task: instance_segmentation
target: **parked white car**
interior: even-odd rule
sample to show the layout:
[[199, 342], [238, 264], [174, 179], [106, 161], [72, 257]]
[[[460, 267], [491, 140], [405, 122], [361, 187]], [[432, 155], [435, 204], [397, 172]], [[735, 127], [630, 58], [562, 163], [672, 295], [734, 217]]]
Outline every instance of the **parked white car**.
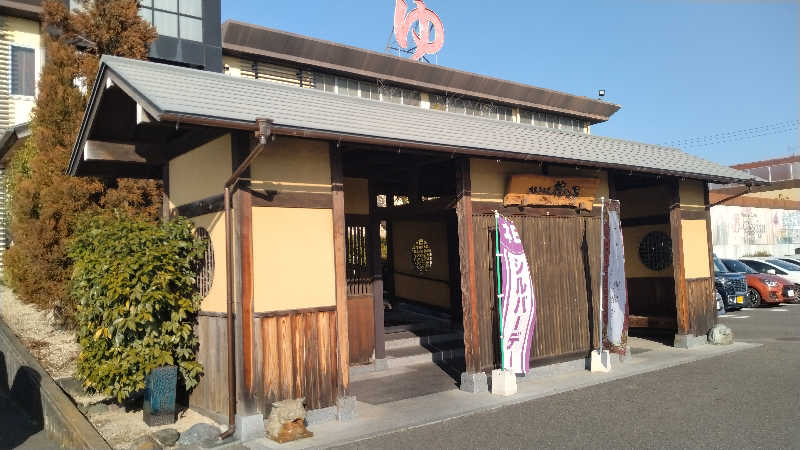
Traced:
[[796, 284], [800, 285], [800, 266], [791, 263], [777, 258], [761, 258], [748, 257], [744, 258], [739, 258], [740, 261], [760, 273], [766, 273], [780, 276]]

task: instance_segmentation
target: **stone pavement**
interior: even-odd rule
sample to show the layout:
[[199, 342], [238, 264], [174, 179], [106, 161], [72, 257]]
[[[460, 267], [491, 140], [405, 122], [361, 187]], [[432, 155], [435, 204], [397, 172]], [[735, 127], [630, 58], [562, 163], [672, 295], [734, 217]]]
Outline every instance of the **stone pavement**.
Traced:
[[633, 359], [623, 364], [616, 364], [610, 373], [590, 373], [575, 364], [563, 364], [564, 371], [555, 366], [518, 381], [519, 393], [510, 397], [501, 397], [488, 394], [470, 394], [454, 389], [428, 395], [374, 405], [358, 402], [358, 418], [348, 422], [331, 422], [310, 427], [315, 437], [281, 445], [264, 438], [243, 443], [250, 449], [277, 448], [290, 449], [329, 447], [368, 439], [394, 432], [405, 430], [468, 416], [599, 384], [756, 347], [760, 344], [736, 343], [730, 346], [715, 346], [707, 345], [689, 350], [672, 348], [656, 342], [632, 338], [631, 343]]

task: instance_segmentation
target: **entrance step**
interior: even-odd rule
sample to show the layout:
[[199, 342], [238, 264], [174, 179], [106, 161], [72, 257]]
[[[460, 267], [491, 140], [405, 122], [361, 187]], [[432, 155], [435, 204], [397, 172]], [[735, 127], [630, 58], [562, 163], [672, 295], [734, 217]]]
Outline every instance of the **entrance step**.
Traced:
[[410, 347], [418, 347], [430, 344], [437, 344], [449, 342], [460, 342], [463, 347], [463, 331], [459, 330], [447, 331], [443, 331], [439, 329], [421, 329], [417, 330], [405, 330], [389, 333], [387, 332], [385, 338], [385, 347], [387, 351], [389, 350]]
[[442, 340], [435, 343], [428, 343], [420, 344], [418, 340], [416, 344], [410, 344], [413, 338], [407, 338], [409, 343], [408, 345], [392, 348], [388, 347], [389, 342], [387, 341], [386, 355], [388, 367], [393, 368], [429, 362], [444, 362], [464, 357], [464, 351], [463, 340]]

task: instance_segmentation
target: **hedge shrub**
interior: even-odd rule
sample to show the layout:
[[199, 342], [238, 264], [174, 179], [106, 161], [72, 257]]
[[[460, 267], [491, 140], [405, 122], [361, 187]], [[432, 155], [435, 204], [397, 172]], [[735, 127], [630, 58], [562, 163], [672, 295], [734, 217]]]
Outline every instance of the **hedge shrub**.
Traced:
[[153, 223], [118, 213], [111, 216], [97, 216], [85, 220], [69, 245], [69, 253], [74, 265], [70, 292], [77, 306], [77, 337], [81, 348], [76, 372], [87, 390], [113, 396], [120, 402], [145, 387], [145, 378], [154, 368], [164, 365], [177, 365], [187, 390], [194, 387], [202, 374], [202, 366], [195, 360], [198, 341], [193, 331], [200, 302], [195, 283], [195, 272], [207, 244], [194, 236], [190, 222], [183, 218], [161, 223]]

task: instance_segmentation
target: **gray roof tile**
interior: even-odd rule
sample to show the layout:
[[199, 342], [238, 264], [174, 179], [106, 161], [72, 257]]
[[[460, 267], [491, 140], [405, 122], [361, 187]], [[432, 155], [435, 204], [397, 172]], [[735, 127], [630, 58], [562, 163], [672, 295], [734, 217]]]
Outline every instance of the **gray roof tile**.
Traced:
[[673, 148], [509, 122], [461, 115], [409, 106], [333, 94], [313, 89], [288, 86], [151, 62], [104, 56], [101, 62], [161, 113], [180, 114], [254, 124], [256, 118], [270, 118], [275, 125], [403, 141], [500, 152], [536, 157], [583, 161], [591, 165], [624, 167], [646, 171], [674, 173], [717, 181], [758, 183], [763, 181], [747, 173], [709, 161]]

